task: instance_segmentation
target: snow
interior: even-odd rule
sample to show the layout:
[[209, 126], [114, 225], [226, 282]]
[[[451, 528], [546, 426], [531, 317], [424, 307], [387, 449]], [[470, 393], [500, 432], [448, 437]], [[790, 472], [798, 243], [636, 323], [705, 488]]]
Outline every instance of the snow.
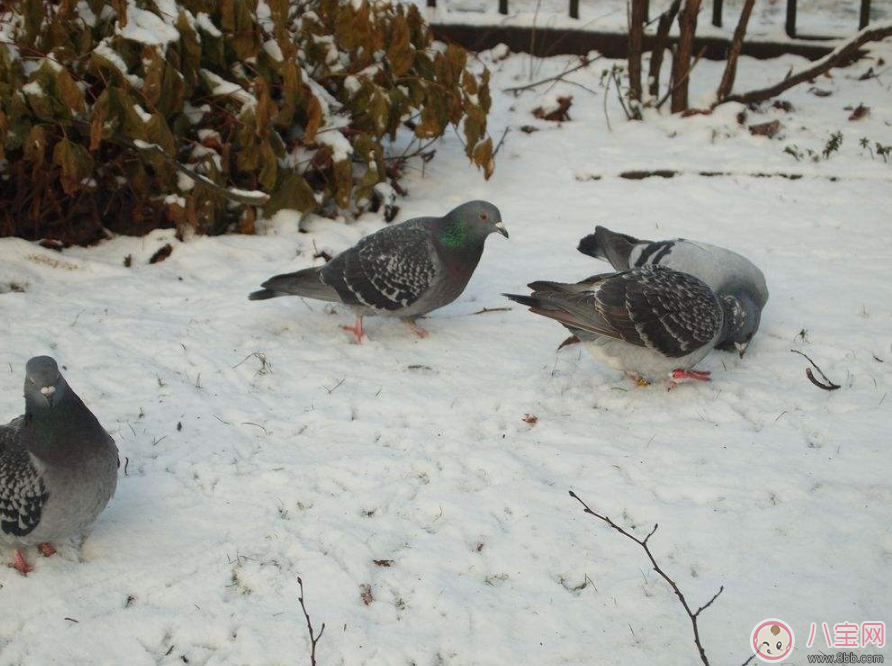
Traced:
[[272, 59], [278, 62], [284, 62], [284, 56], [276, 40], [274, 39], [270, 39], [263, 43], [263, 49]]
[[80, 19], [89, 27], [95, 27], [97, 20], [95, 13], [92, 10], [86, 0], [79, 0], [76, 6], [76, 11]]
[[[128, 0], [127, 9], [127, 24], [122, 28], [118, 22], [115, 33], [126, 39], [149, 45], [164, 46], [172, 42], [178, 41], [180, 37], [178, 30], [153, 12], [139, 8], [132, 0]], [[170, 20], [175, 22], [178, 15], [174, 14]]]
[[196, 16], [197, 23], [202, 30], [213, 37], [221, 37], [222, 33], [213, 23], [207, 13], [199, 12]]
[[38, 81], [32, 81], [22, 86], [22, 92], [31, 95], [38, 96], [42, 96], [45, 94], [43, 90]]
[[253, 95], [236, 83], [228, 81], [211, 71], [203, 68], [201, 72], [210, 86], [212, 95], [230, 97], [242, 104], [243, 108], [256, 106], [257, 100]]
[[339, 162], [348, 159], [353, 153], [353, 148], [348, 139], [336, 128], [326, 128], [317, 133], [315, 137], [316, 142], [330, 147], [332, 151], [332, 158], [334, 162]]
[[262, 191], [256, 190], [248, 190], [232, 187], [227, 190], [232, 194], [239, 197], [255, 199], [262, 203], [270, 197]]
[[116, 51], [108, 45], [107, 39], [103, 39], [93, 50], [94, 54], [101, 57], [114, 67], [133, 85], [139, 87], [142, 83], [140, 77], [129, 73], [126, 63]]
[[152, 115], [145, 110], [142, 106], [138, 104], [134, 104], [133, 109], [144, 123], [148, 123], [152, 120]]
[[[724, 592], [700, 617], [700, 634], [713, 664], [743, 664], [751, 629], [766, 616], [790, 622], [800, 640], [792, 663], [803, 664], [809, 623], [889, 620], [892, 476], [892, 275], [889, 267], [892, 164], [860, 147], [860, 137], [891, 145], [892, 94], [887, 78], [858, 80], [876, 60], [867, 59], [814, 82], [832, 95], [817, 98], [805, 84], [783, 95], [794, 111], [765, 106], [738, 124], [739, 105], [684, 119], [649, 112], [644, 122], [626, 122], [614, 91], [599, 87], [605, 60], [568, 77], [596, 92], [565, 83], [516, 96], [502, 89], [561, 72], [571, 59], [480, 56], [494, 70], [490, 132], [496, 140], [510, 127], [489, 183], [467, 164], [460, 139], [450, 132], [426, 167], [408, 169], [399, 219], [444, 212], [469, 198], [487, 198], [499, 206], [512, 239], [491, 237], [472, 281], [460, 299], [421, 322], [431, 335], [419, 340], [397, 321], [369, 318], [361, 347], [337, 327], [352, 321], [349, 311], [298, 298], [249, 303], [246, 295], [271, 275], [324, 263], [318, 252], [337, 253], [385, 223], [369, 212], [352, 224], [284, 211], [259, 224], [263, 236], [197, 237], [183, 244], [171, 229], [58, 253], [18, 239], [0, 240], [0, 416], [21, 414], [22, 369], [29, 356], [48, 352], [59, 359], [71, 384], [116, 438], [124, 461], [116, 497], [83, 542], [62, 543], [50, 560], [27, 553], [37, 570], [27, 578], [0, 566], [0, 664], [85, 664], [248, 666], [308, 663], [308, 642], [295, 577], [302, 576], [314, 626], [327, 625], [316, 652], [319, 665], [469, 666], [621, 664], [690, 665], [696, 662], [688, 619], [637, 546], [581, 512], [568, 490], [641, 536], [660, 523], [649, 545], [695, 607]], [[554, 352], [566, 332], [501, 297], [535, 279], [572, 280], [607, 270], [607, 265], [575, 252], [576, 243], [598, 223], [648, 239], [681, 236], [729, 247], [753, 259], [766, 273], [772, 296], [746, 358], [715, 352], [698, 367], [714, 372], [709, 384], [638, 388], [573, 347]], [[764, 86], [806, 61], [792, 56], [773, 61], [740, 60], [738, 90]], [[530, 112], [552, 94], [573, 95], [569, 123], [538, 121]], [[692, 76], [692, 99], [708, 98], [721, 77], [721, 64], [703, 60]], [[843, 388], [830, 394], [804, 378], [805, 361], [790, 349], [805, 351]], [[784, 147], [820, 149], [839, 130], [843, 146], [827, 160], [797, 162]], [[638, 168], [679, 170], [677, 177], [632, 180], [618, 175]], [[779, 119], [784, 127], [775, 139], [750, 135], [747, 125]], [[148, 259], [166, 243], [174, 248], [167, 260], [150, 266]], [[859, 102], [873, 110], [859, 121], [847, 120]], [[754, 173], [784, 173], [802, 178], [752, 177]], [[892, 57], [889, 43], [873, 56]]]

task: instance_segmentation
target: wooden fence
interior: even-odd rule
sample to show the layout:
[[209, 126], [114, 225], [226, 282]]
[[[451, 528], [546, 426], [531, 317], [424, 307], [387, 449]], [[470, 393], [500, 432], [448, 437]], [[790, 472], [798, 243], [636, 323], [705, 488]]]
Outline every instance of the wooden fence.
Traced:
[[[796, 25], [797, 17], [797, 0], [787, 0], [785, 29], [788, 36], [792, 38], [821, 40], [834, 39], [834, 37], [824, 36], [810, 36], [798, 34]], [[871, 0], [861, 0], [859, 19], [859, 30], [869, 25], [870, 16]], [[717, 27], [723, 27], [723, 0], [713, 0], [712, 24]], [[570, 18], [579, 19], [579, 0], [570, 0], [568, 9]], [[509, 0], [498, 0], [498, 12], [506, 16], [509, 12]], [[427, 0], [427, 7], [437, 7], [437, 0]], [[645, 9], [645, 22], [649, 21], [649, 11]]]

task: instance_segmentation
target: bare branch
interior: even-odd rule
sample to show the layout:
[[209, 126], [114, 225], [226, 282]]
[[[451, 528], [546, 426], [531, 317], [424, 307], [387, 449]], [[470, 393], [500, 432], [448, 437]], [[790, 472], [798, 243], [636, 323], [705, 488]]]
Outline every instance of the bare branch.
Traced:
[[736, 76], [737, 65], [747, 28], [748, 22], [756, 0], [745, 0], [729, 51], [726, 65], [721, 82], [717, 90], [716, 96], [717, 100], [721, 100], [729, 95], [733, 87]]
[[607, 516], [598, 513], [593, 510], [581, 499], [573, 491], [569, 491], [569, 495], [580, 503], [586, 513], [600, 520], [629, 539], [641, 546], [651, 563], [654, 571], [670, 586], [684, 609], [691, 623], [694, 636], [694, 641], [699, 653], [700, 660], [704, 666], [709, 666], [709, 662], [704, 648], [701, 643], [698, 624], [698, 617], [702, 611], [711, 606], [723, 591], [723, 586], [718, 591], [709, 601], [694, 612], [689, 605], [685, 597], [673, 579], [669, 577], [657, 562], [649, 547], [648, 542], [657, 530], [657, 524], [644, 539], [640, 539], [617, 524]]
[[318, 635], [315, 635], [310, 616], [306, 608], [304, 600], [304, 589], [301, 577], [297, 578], [300, 590], [299, 602], [306, 620], [311, 644], [311, 651], [310, 656], [311, 662], [311, 666], [317, 666], [316, 657], [316, 647], [324, 632], [325, 627], [325, 623], [323, 623]]
[[554, 76], [521, 86], [506, 88], [503, 92], [509, 92], [518, 93], [526, 90], [531, 89], [543, 84], [563, 80], [564, 76], [584, 68], [596, 61], [604, 57], [600, 55], [593, 58], [583, 58], [581, 63]]
[[811, 371], [811, 367], [806, 369], [806, 376], [814, 385], [825, 390], [831, 391], [839, 389], [840, 386], [829, 379], [819, 366], [808, 356], [802, 352], [797, 350], [790, 350], [791, 352], [796, 353], [806, 358], [809, 362], [820, 374], [827, 383], [828, 384], [823, 384], [816, 379]]
[[810, 66], [802, 71], [790, 75], [780, 82], [768, 87], [754, 90], [737, 95], [730, 95], [723, 99], [718, 100], [713, 106], [729, 102], [737, 102], [745, 104], [761, 102], [772, 98], [801, 83], [811, 80], [837, 66], [846, 62], [856, 55], [859, 49], [865, 44], [875, 41], [880, 41], [892, 36], [892, 22], [888, 22], [862, 30], [856, 36]]

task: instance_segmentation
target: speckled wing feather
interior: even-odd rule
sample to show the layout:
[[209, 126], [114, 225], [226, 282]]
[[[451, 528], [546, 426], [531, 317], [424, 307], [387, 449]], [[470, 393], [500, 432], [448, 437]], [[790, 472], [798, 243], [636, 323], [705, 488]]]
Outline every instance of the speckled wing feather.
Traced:
[[355, 246], [339, 255], [322, 269], [322, 280], [337, 290], [344, 302], [353, 305], [363, 305], [382, 310], [395, 311], [412, 305], [429, 289], [437, 273], [437, 266], [430, 232], [423, 219], [387, 228], [364, 238]]
[[625, 272], [602, 282], [595, 295], [599, 310], [607, 321], [620, 332], [623, 340], [654, 349], [667, 357], [680, 358], [711, 342], [722, 328], [722, 310], [718, 299], [705, 283], [690, 275], [657, 266], [646, 266], [636, 270]]
[[530, 306], [534, 312], [556, 319], [570, 328], [619, 339], [635, 345], [652, 349], [667, 357], [680, 358], [711, 342], [721, 329], [723, 317], [720, 303], [708, 286], [692, 276], [659, 266], [646, 266], [628, 271], [594, 276], [574, 285], [544, 282], [537, 282], [530, 285], [534, 292], [531, 297], [513, 298]]
[[36, 528], [40, 521], [42, 509], [49, 496], [43, 482], [28, 453], [20, 444], [20, 430], [24, 422], [24, 416], [5, 426], [0, 426], [0, 530], [3, 534], [20, 537], [28, 534]]

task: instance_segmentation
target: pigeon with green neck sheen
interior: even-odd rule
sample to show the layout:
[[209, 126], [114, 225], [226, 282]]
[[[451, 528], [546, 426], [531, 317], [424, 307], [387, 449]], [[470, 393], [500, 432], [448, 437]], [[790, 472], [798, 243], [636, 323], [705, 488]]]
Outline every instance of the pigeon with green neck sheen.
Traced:
[[442, 217], [422, 217], [384, 228], [361, 239], [357, 244], [338, 255], [325, 265], [273, 277], [262, 284], [263, 289], [250, 293], [249, 300], [262, 300], [284, 296], [297, 296], [347, 305], [356, 315], [356, 325], [341, 327], [352, 332], [361, 344], [363, 333], [362, 318], [369, 315], [401, 318], [422, 338], [428, 333], [415, 324], [415, 319], [452, 302], [464, 291], [480, 260], [486, 238], [493, 232], [509, 237], [497, 207], [485, 201], [471, 201], [457, 207]]
[[36, 545], [47, 557], [55, 552], [50, 542], [80, 534], [95, 521], [115, 492], [119, 462], [117, 448], [113, 440], [61, 375], [56, 360], [41, 355], [28, 361], [24, 386], [25, 414], [0, 428], [0, 544], [17, 548], [13, 566], [24, 575], [31, 571], [19, 548]]

